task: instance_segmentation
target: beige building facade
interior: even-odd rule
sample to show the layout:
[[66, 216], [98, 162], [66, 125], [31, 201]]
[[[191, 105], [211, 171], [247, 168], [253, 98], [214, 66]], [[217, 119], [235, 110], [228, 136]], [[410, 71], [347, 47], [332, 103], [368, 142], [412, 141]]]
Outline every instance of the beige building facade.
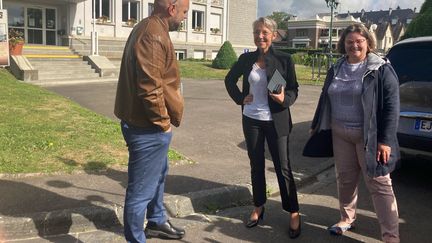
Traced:
[[[150, 15], [153, 9], [154, 0], [3, 0], [3, 6], [8, 12], [8, 26], [24, 33], [26, 43], [40, 45], [67, 46], [77, 42], [89, 42], [93, 34], [100, 40], [108, 40], [125, 41], [136, 22]], [[183, 22], [181, 29], [170, 33], [178, 59], [190, 58], [207, 59], [213, 59], [221, 45], [227, 40], [231, 41], [238, 54], [245, 50], [253, 47], [252, 33], [251, 26], [257, 15], [257, 0], [192, 0], [187, 20]]]

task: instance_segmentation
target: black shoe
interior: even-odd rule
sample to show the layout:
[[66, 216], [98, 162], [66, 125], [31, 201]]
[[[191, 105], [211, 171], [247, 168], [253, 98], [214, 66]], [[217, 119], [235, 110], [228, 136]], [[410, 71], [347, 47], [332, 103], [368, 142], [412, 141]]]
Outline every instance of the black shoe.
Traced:
[[263, 205], [261, 213], [258, 218], [257, 220], [251, 220], [250, 218], [246, 224], [246, 227], [249, 228], [251, 228], [257, 226], [260, 220], [263, 220], [264, 216], [265, 209]]
[[289, 230], [289, 237], [292, 239], [294, 239], [298, 237], [301, 233], [301, 217], [299, 213], [299, 224], [297, 229], [292, 229], [290, 225]]
[[156, 237], [170, 239], [181, 239], [185, 234], [185, 230], [174, 227], [171, 223], [167, 220], [164, 224], [158, 225], [150, 221], [148, 222], [146, 227], [145, 230], [145, 234], [147, 238]]

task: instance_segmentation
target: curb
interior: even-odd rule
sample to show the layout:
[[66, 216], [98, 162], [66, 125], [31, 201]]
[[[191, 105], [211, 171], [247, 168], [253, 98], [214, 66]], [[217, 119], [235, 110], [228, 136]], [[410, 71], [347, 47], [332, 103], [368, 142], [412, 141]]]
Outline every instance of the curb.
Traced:
[[113, 205], [101, 204], [97, 206], [60, 210], [49, 212], [36, 213], [13, 217], [8, 217], [0, 216], [0, 234], [5, 239], [24, 239], [38, 237], [44, 237], [58, 235], [81, 232], [97, 229], [101, 229], [119, 225], [123, 222], [123, 207]]
[[[116, 226], [121, 226], [123, 222], [123, 206], [119, 205], [99, 203], [95, 206], [69, 209], [37, 213], [12, 217], [0, 216], [0, 235], [6, 239], [25, 239], [37, 237], [43, 237], [88, 231], [100, 229], [104, 229]], [[211, 213], [221, 209], [250, 204], [252, 196], [252, 187], [248, 184], [242, 185], [235, 185], [188, 193], [180, 195], [166, 195], [164, 201], [165, 207], [170, 217], [184, 217], [196, 213]], [[326, 162], [318, 164], [316, 169], [308, 176], [303, 174], [299, 174], [295, 177], [298, 189], [318, 180], [317, 175], [333, 166], [333, 160], [329, 158]], [[276, 177], [267, 181], [267, 187], [270, 195], [275, 196], [279, 194], [278, 186]]]

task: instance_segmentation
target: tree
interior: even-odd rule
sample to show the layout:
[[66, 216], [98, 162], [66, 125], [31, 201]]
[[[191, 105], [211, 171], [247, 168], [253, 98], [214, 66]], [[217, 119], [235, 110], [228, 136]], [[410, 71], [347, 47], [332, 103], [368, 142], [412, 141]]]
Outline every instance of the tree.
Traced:
[[287, 30], [288, 28], [287, 20], [291, 17], [293, 16], [285, 12], [274, 12], [270, 15], [266, 17], [273, 19], [277, 24], [278, 25], [278, 29], [282, 29]]
[[432, 36], [432, 0], [426, 0], [423, 4], [418, 15], [408, 26], [407, 30], [404, 35], [402, 39], [421, 36]]
[[215, 59], [213, 60], [212, 65], [213, 68], [222, 69], [230, 69], [237, 60], [237, 57], [235, 52], [230, 42], [229, 41], [225, 41], [219, 50]]

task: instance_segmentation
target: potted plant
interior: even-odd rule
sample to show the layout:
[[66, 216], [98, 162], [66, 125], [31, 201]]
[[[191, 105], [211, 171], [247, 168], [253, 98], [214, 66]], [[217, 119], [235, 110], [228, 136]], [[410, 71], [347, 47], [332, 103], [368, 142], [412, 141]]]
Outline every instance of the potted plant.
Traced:
[[22, 31], [15, 29], [11, 28], [9, 31], [9, 49], [10, 55], [22, 55], [22, 50], [24, 43], [24, 34]]
[[218, 28], [211, 28], [212, 33], [214, 34], [218, 34], [220, 31], [220, 29]]
[[126, 23], [128, 26], [133, 27], [137, 22], [138, 21], [134, 18], [129, 18]]
[[108, 17], [108, 16], [103, 15], [101, 16], [97, 19], [98, 24], [99, 23], [107, 23], [109, 18]]

